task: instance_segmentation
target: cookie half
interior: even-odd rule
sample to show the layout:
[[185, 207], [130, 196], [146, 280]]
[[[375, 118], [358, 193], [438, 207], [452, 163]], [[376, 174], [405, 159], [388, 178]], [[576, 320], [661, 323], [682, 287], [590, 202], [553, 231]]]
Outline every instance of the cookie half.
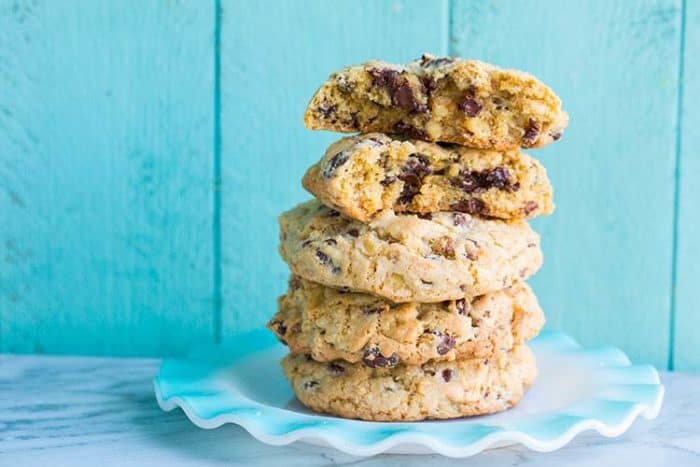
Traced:
[[408, 212], [425, 214], [441, 211], [456, 211], [509, 220], [520, 220], [550, 213], [555, 209], [552, 200], [552, 189], [543, 166], [534, 159], [518, 150], [496, 151], [472, 149], [456, 145], [441, 145], [415, 140], [402, 140], [379, 133], [371, 133], [342, 139], [330, 146], [321, 160], [307, 171], [303, 179], [303, 186], [325, 204], [356, 220], [368, 222], [380, 211], [388, 209], [398, 212]]
[[426, 304], [413, 302], [396, 304], [371, 295], [345, 292], [292, 276], [288, 292], [279, 298], [279, 310], [267, 325], [295, 354], [309, 354], [314, 361], [325, 362], [341, 360], [373, 367], [387, 367], [399, 364], [420, 365], [431, 360], [442, 361], [488, 357], [500, 352], [506, 352], [536, 336], [544, 325], [544, 315], [533, 292], [525, 283], [519, 282], [508, 288], [469, 300], [465, 299]]
[[475, 359], [428, 363], [421, 365], [399, 365], [393, 368], [371, 368], [364, 365], [341, 362], [322, 363], [314, 361], [304, 355], [289, 355], [283, 359], [282, 366], [298, 399], [310, 409], [347, 418], [382, 421], [405, 421], [429, 419], [444, 419], [487, 414], [506, 410], [519, 402], [528, 386], [534, 381], [537, 372], [534, 355], [526, 346], [518, 346], [508, 353], [489, 359]]
[[434, 57], [425, 54], [421, 59], [404, 66], [377, 61], [351, 66], [332, 74], [311, 99], [303, 119], [307, 128], [347, 132], [376, 132], [401, 134], [414, 139], [455, 143], [475, 148], [502, 150], [520, 147], [527, 148], [540, 147], [559, 139], [568, 123], [568, 115], [562, 109], [560, 99], [551, 89], [534, 77], [524, 72], [502, 69], [483, 62], [449, 57]]
[[473, 297], [505, 288], [532, 275], [542, 264], [539, 235], [525, 222], [508, 222], [480, 218], [457, 212], [442, 212], [433, 214], [430, 219], [411, 214], [396, 214], [387, 210], [367, 225], [345, 217], [314, 199], [280, 215], [281, 254], [295, 275], [325, 285], [373, 294], [395, 302], [424, 302], [429, 303]]

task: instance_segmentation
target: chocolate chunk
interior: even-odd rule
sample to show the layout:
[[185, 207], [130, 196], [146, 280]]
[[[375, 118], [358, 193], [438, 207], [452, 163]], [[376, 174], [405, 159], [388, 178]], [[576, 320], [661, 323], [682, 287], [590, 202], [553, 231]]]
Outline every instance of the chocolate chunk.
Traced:
[[388, 357], [384, 357], [376, 346], [366, 350], [364, 353], [363, 361], [366, 366], [373, 368], [384, 368], [393, 367], [397, 365], [399, 361], [399, 356], [395, 353]]
[[422, 140], [427, 140], [427, 134], [423, 131], [419, 129], [407, 122], [399, 121], [394, 126], [394, 132], [400, 135], [410, 138]]
[[386, 68], [382, 69], [372, 69], [368, 70], [372, 78], [372, 82], [374, 86], [383, 87], [387, 88], [393, 105], [402, 109], [412, 112], [427, 112], [427, 106], [419, 102], [416, 98], [408, 80], [403, 73], [393, 69]]
[[522, 141], [526, 146], [530, 146], [534, 144], [538, 138], [541, 128], [540, 123], [532, 119], [530, 119], [525, 129], [523, 134]]
[[425, 220], [432, 220], [432, 214], [430, 213], [418, 213], [417, 216], [418, 217]]
[[381, 87], [382, 86], [388, 86], [392, 82], [398, 78], [399, 74], [397, 70], [386, 68], [380, 69], [375, 68], [368, 70], [368, 71], [371, 76], [373, 85]]
[[420, 191], [423, 178], [431, 173], [428, 158], [420, 154], [412, 154], [408, 159], [405, 166], [402, 168], [402, 172], [398, 177], [404, 184], [402, 192], [397, 200], [401, 204], [409, 204]]
[[466, 193], [480, 193], [491, 188], [495, 188], [512, 192], [516, 191], [520, 188], [520, 184], [512, 181], [512, 176], [507, 168], [501, 166], [482, 171], [472, 171], [464, 169], [460, 170], [458, 176], [451, 179], [451, 183], [461, 189]]
[[445, 334], [441, 332], [435, 332], [436, 336], [440, 339], [437, 345], [437, 353], [440, 355], [444, 355], [448, 353], [452, 349], [453, 349], [456, 344], [456, 339], [452, 336]]
[[390, 176], [388, 177], [386, 177], [379, 183], [383, 186], [387, 186], [396, 181], [396, 177]]
[[484, 173], [483, 178], [483, 183], [486, 188], [490, 188], [492, 187], [505, 190], [512, 192], [519, 190], [519, 183], [513, 183], [511, 175], [508, 169], [499, 166]]
[[324, 243], [328, 245], [336, 245], [337, 243], [337, 241], [336, 240], [332, 238], [327, 238], [329, 239], [324, 240]]
[[358, 229], [352, 228], [347, 231], [348, 235], [349, 235], [356, 238], [359, 237], [359, 233]]
[[554, 141], [556, 141], [560, 139], [563, 133], [560, 131], [555, 131], [551, 133], [550, 134], [550, 135]]
[[461, 200], [452, 204], [450, 207], [451, 210], [456, 211], [472, 214], [484, 215], [484, 216], [488, 215], [488, 209], [484, 202], [478, 199], [470, 198], [471, 199]]
[[327, 214], [325, 216], [331, 218], [340, 216], [340, 212], [334, 209], [329, 209]]
[[452, 376], [452, 370], [450, 369], [445, 369], [441, 372], [442, 378], [443, 378], [445, 382], [449, 382], [451, 380]]
[[526, 202], [522, 209], [522, 210], [525, 215], [529, 215], [533, 212], [539, 207], [537, 202], [531, 200], [527, 202]]
[[481, 111], [483, 109], [483, 105], [476, 99], [476, 88], [471, 85], [462, 101], [459, 105], [459, 108], [469, 117], [474, 117], [478, 115]]
[[340, 364], [335, 362], [332, 362], [328, 364], [328, 369], [329, 373], [333, 376], [338, 376], [345, 372], [345, 368]]
[[275, 323], [277, 328], [277, 332], [281, 335], [285, 335], [287, 331], [287, 327], [284, 323], [280, 321]]
[[331, 157], [331, 158], [323, 169], [322, 174], [324, 178], [331, 178], [337, 169], [348, 161], [350, 156], [350, 151], [341, 151]]

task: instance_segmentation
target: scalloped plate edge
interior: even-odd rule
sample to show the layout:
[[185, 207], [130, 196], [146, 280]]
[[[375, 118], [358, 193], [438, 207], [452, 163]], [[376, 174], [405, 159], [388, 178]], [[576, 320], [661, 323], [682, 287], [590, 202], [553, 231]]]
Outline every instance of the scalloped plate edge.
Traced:
[[[256, 404], [250, 402], [244, 414], [224, 413], [208, 418], [199, 417], [183, 397], [176, 396], [163, 399], [159, 377], [154, 378], [154, 387], [158, 404], [165, 411], [171, 411], [179, 407], [196, 426], [206, 429], [213, 429], [227, 423], [239, 425], [255, 438], [267, 444], [276, 445], [285, 445], [298, 441], [327, 445], [351, 455], [368, 456], [379, 454], [396, 447], [405, 445], [422, 446], [433, 452], [450, 457], [469, 457], [486, 449], [515, 444], [521, 444], [530, 449], [542, 452], [551, 451], [561, 448], [583, 431], [593, 430], [606, 437], [616, 437], [626, 432], [640, 415], [649, 420], [657, 417], [660, 411], [665, 391], [663, 385], [659, 384], [658, 372], [651, 366], [651, 371], [656, 384], [643, 384], [653, 386], [656, 390], [652, 401], [638, 402], [631, 407], [624, 418], [618, 423], [606, 423], [593, 417], [584, 417], [557, 436], [550, 439], [543, 439], [533, 436], [522, 430], [499, 428], [465, 445], [456, 445], [444, 442], [437, 438], [428, 434], [401, 431], [387, 435], [382, 439], [367, 445], [354, 443], [348, 439], [339, 437], [324, 430], [329, 422], [322, 420], [316, 421], [312, 425], [292, 429], [282, 434], [269, 433], [257, 427], [250, 414]], [[594, 352], [598, 349], [584, 350], [573, 339], [562, 333], [551, 333], [547, 340], [567, 343], [568, 351], [575, 353]], [[623, 370], [634, 365], [627, 364], [611, 366]], [[554, 415], [567, 415], [565, 408], [554, 413]], [[262, 411], [254, 410], [253, 417], [262, 416]], [[551, 334], [562, 336], [561, 338], [552, 338]], [[615, 349], [618, 353], [625, 355], [622, 351]]]

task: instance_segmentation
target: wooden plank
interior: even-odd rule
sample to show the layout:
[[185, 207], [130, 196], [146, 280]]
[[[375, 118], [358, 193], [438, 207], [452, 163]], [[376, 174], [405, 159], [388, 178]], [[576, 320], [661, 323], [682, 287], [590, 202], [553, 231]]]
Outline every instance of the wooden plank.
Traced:
[[422, 52], [446, 53], [448, 13], [446, 2], [365, 2], [347, 1], [337, 2], [288, 0], [274, 3], [274, 8], [264, 2], [223, 1], [221, 38], [222, 56], [221, 70], [222, 188], [222, 259], [223, 333], [228, 334], [260, 326], [272, 315], [276, 307], [275, 297], [285, 290], [288, 271], [277, 255], [278, 229], [276, 221], [278, 214], [310, 196], [301, 189], [300, 180], [307, 167], [322, 156], [326, 146], [341, 135], [308, 131], [303, 126], [301, 117], [312, 94], [331, 72], [343, 66], [375, 58], [403, 62], [418, 57]]
[[700, 3], [688, 1], [686, 5], [682, 97], [681, 112], [682, 118], [681, 125], [678, 193], [676, 269], [673, 369], [700, 371], [700, 348], [697, 341], [700, 336], [700, 309], [696, 295], [700, 274], [700, 211], [697, 206], [700, 199], [700, 158], [698, 154], [700, 146], [700, 135], [697, 130], [700, 123], [700, 110], [696, 107], [700, 99], [700, 18]]
[[663, 368], [667, 365], [669, 341], [674, 191], [676, 96], [680, 23], [680, 0], [567, 2], [565, 9], [556, 0], [521, 0], [510, 2], [455, 1], [453, 15], [453, 48], [461, 56], [478, 58], [504, 66], [528, 70], [551, 85], [562, 98], [571, 116], [571, 125], [561, 141], [545, 149], [531, 152], [545, 163], [553, 183], [558, 210], [552, 217], [534, 222], [544, 239], [545, 267], [532, 282], [545, 310], [550, 327], [569, 332], [586, 345], [615, 345], [625, 349], [634, 360], [651, 362]]
[[214, 10], [206, 4], [183, 2], [104, 1], [5, 2], [0, 8], [0, 209], [3, 218], [0, 233], [0, 321], [2, 325], [2, 351], [146, 355], [182, 353], [194, 340], [212, 340], [212, 202], [213, 50]]

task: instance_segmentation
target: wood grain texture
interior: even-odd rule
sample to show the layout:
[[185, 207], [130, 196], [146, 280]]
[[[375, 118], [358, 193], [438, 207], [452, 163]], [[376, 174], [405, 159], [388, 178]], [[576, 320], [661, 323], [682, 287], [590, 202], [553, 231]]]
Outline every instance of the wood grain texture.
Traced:
[[700, 347], [697, 342], [700, 337], [700, 308], [696, 293], [700, 284], [700, 211], [697, 207], [700, 203], [700, 135], [697, 130], [700, 125], [700, 50], [700, 3], [688, 0], [686, 5], [683, 74], [683, 84], [681, 96], [681, 116], [678, 175], [679, 179], [678, 195], [676, 264], [674, 342], [673, 369], [700, 371]]
[[277, 215], [311, 196], [301, 189], [300, 180], [307, 167], [321, 157], [326, 146], [342, 135], [307, 131], [302, 124], [303, 112], [315, 89], [336, 69], [373, 58], [402, 62], [410, 60], [425, 52], [446, 53], [448, 15], [446, 2], [397, 1], [393, 2], [347, 1], [337, 2], [288, 0], [275, 3], [274, 9], [264, 2], [222, 1], [221, 72], [222, 195], [221, 214], [222, 236], [223, 334], [229, 334], [263, 325], [276, 309], [276, 296], [285, 290], [288, 271], [277, 254], [278, 236]]
[[0, 209], [3, 218], [0, 233], [0, 320], [2, 327], [0, 351], [145, 355], [181, 353], [197, 340], [212, 340], [212, 203], [213, 7], [194, 2], [76, 1], [17, 1], [0, 3]]
[[455, 1], [453, 16], [453, 52], [466, 57], [475, 57], [510, 67], [527, 70], [551, 85], [561, 97], [572, 121], [561, 142], [531, 153], [545, 164], [554, 187], [557, 210], [552, 217], [533, 222], [544, 238], [545, 266], [532, 282], [547, 316], [550, 327], [571, 333], [585, 345], [620, 345], [634, 360], [651, 362], [663, 368], [668, 363], [674, 196], [676, 96], [681, 13], [679, 1], [665, 0], [641, 2], [613, 1], [568, 2], [565, 9], [555, 0], [525, 0], [509, 2]]

